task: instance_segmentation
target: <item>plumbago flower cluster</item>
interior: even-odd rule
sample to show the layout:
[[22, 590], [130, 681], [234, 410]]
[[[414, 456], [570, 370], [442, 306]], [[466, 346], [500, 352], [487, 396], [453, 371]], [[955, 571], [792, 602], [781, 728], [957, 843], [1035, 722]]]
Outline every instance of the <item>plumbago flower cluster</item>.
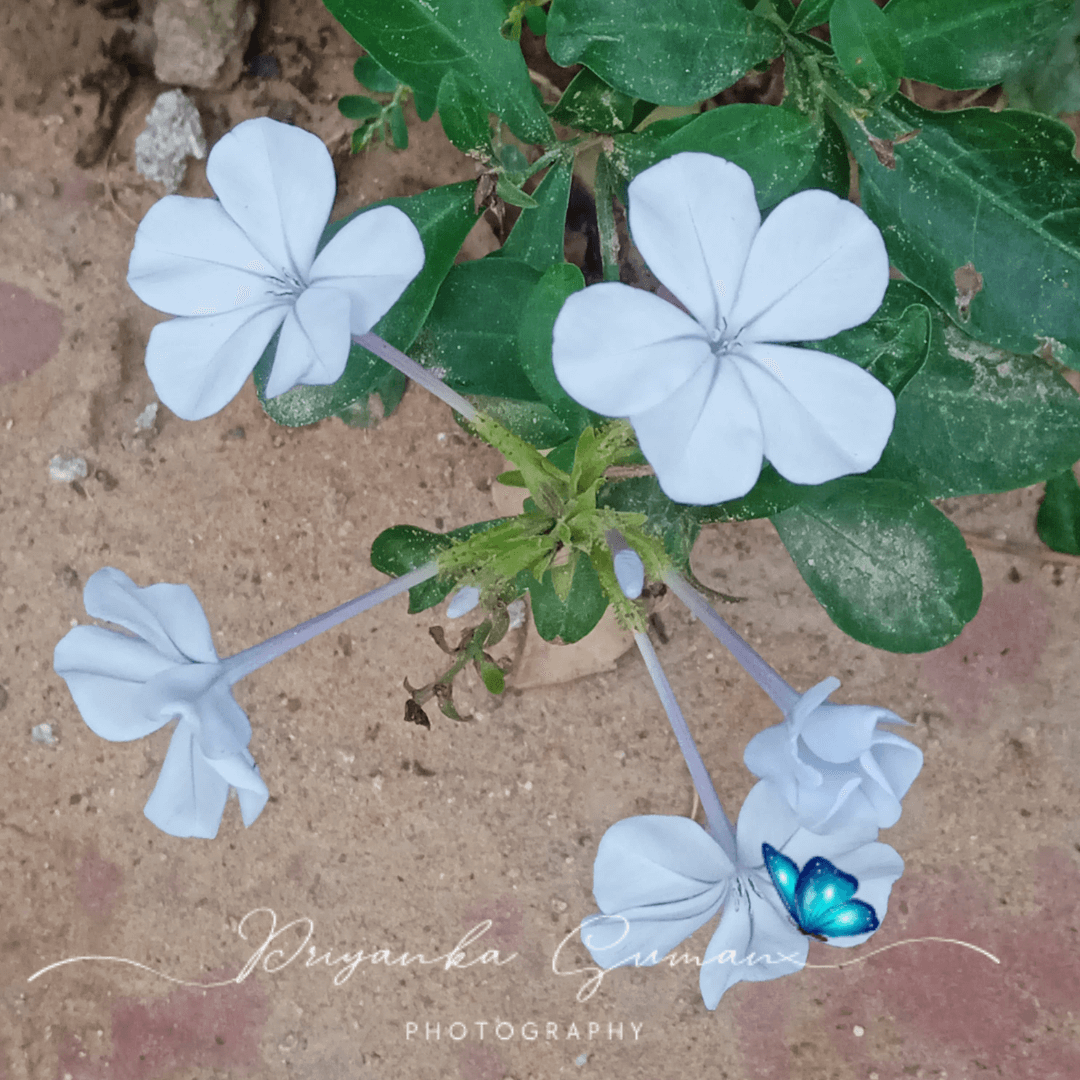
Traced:
[[[206, 164], [214, 200], [166, 196], [148, 212], [136, 235], [127, 281], [142, 301], [175, 317], [152, 330], [146, 365], [162, 404], [190, 422], [216, 414], [251, 376], [266, 414], [293, 427], [335, 416], [354, 426], [393, 412], [409, 377], [450, 404], [462, 426], [500, 450], [511, 464], [499, 481], [529, 491], [522, 514], [440, 534], [400, 525], [373, 539], [372, 562], [391, 582], [232, 657], [218, 658], [204, 611], [187, 585], [136, 585], [117, 568], [101, 568], [86, 583], [86, 613], [120, 629], [79, 625], [58, 643], [53, 661], [87, 724], [104, 739], [129, 740], [177, 723], [145, 815], [172, 836], [214, 838], [233, 788], [247, 827], [262, 813], [269, 791], [249, 749], [253, 730], [231, 687], [280, 654], [400, 593], [418, 613], [452, 596], [447, 615], [483, 614], [441, 687], [471, 658], [494, 693], [505, 676], [485, 653], [508, 629], [508, 606], [526, 595], [537, 633], [567, 643], [587, 635], [609, 606], [634, 635], [689, 769], [707, 821], [649, 815], [614, 823], [600, 842], [593, 875], [599, 913], [582, 934], [600, 966], [651, 965], [721, 912], [701, 970], [701, 993], [711, 1009], [734, 981], [771, 979], [802, 967], [811, 936], [850, 948], [879, 928], [903, 860], [876, 836], [894, 823], [923, 759], [917, 748], [881, 725], [904, 722], [885, 708], [831, 704], [833, 677], [799, 695], [729, 628], [692, 583], [688, 554], [703, 524], [769, 517], [807, 583], [838, 627], [861, 642], [902, 653], [934, 649], [955, 637], [978, 608], [982, 582], [961, 534], [931, 500], [1051, 481], [1047, 538], [1080, 533], [1068, 513], [1077, 497], [1063, 477], [1080, 453], [1080, 403], [1055, 365], [1080, 366], [1071, 284], [1080, 281], [1080, 247], [1067, 225], [1080, 198], [1080, 170], [1057, 123], [1030, 113], [929, 113], [896, 94], [901, 75], [949, 88], [1019, 75], [1064, 20], [1005, 14], [989, 28], [960, 0], [940, 0], [942, 27], [970, 26], [968, 50], [941, 49], [920, 7], [893, 0], [883, 12], [870, 0], [764, 0], [751, 11], [735, 0], [649, 0], [647, 21], [621, 0], [555, 0], [549, 5], [402, 0], [390, 14], [360, 0], [326, 1], [366, 51], [356, 77], [392, 101], [343, 98], [342, 113], [364, 121], [354, 145], [366, 146], [384, 121], [405, 144], [403, 103], [411, 97], [422, 121], [437, 113], [451, 142], [482, 165], [481, 179], [387, 200], [329, 223], [336, 183], [330, 156], [316, 135], [264, 118], [246, 120], [218, 141]], [[646, 581], [674, 592], [770, 695], [785, 719], [752, 739], [743, 758], [758, 781], [731, 825], [647, 637]], [[569, 191], [578, 156], [590, 155], [601, 257], [587, 277], [562, 254]], [[784, 54], [785, 105], [706, 105], [752, 65]], [[558, 63], [582, 65], [558, 100], [545, 104], [531, 83], [518, 42], [524, 19]], [[522, 208], [500, 248], [480, 261], [454, 262], [483, 205]], [[621, 253], [631, 240], [662, 289], [646, 291]], [[848, 148], [857, 162], [863, 207], [849, 203]], [[615, 202], [625, 205], [628, 236], [616, 227]], [[685, 107], [676, 120], [652, 115], [664, 105]], [[831, 45], [808, 32], [828, 19]]]

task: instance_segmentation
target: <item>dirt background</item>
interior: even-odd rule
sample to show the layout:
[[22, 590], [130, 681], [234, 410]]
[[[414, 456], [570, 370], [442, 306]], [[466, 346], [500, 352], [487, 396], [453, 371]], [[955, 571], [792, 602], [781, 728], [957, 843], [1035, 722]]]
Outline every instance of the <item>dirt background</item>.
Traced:
[[[593, 909], [590, 868], [603, 830], [628, 814], [690, 812], [691, 784], [640, 660], [629, 653], [608, 673], [491, 697], [474, 684], [464, 697], [477, 719], [459, 725], [436, 715], [430, 732], [403, 721], [403, 678], [426, 683], [443, 660], [426, 631], [444, 612], [409, 618], [398, 600], [279, 660], [236, 688], [255, 729], [251, 747], [273, 799], [246, 831], [233, 799], [215, 841], [172, 839], [142, 816], [171, 734], [108, 744], [87, 729], [50, 662], [55, 642], [84, 616], [81, 586], [102, 564], [120, 567], [138, 583], [188, 582], [201, 601], [225, 656], [380, 583], [367, 558], [372, 538], [396, 522], [446, 530], [493, 515], [498, 455], [460, 433], [446, 408], [414, 388], [394, 416], [370, 431], [331, 422], [291, 432], [265, 419], [249, 386], [218, 416], [186, 424], [162, 408], [148, 431], [135, 420], [155, 398], [142, 363], [146, 338], [160, 315], [140, 304], [124, 283], [136, 222], [164, 191], [135, 172], [133, 142], [160, 87], [144, 72], [124, 81], [103, 53], [122, 7], [39, 0], [5, 5], [0, 23], [0, 628], [0, 1080], [207, 1080], [212, 1077], [341, 1080], [718, 1077], [866, 1080], [992, 1076], [1054, 1080], [1080, 1077], [1080, 745], [1076, 733], [1079, 561], [1053, 556], [1038, 544], [1033, 525], [1040, 489], [949, 502], [944, 507], [972, 537], [986, 587], [982, 611], [956, 643], [928, 655], [896, 656], [862, 646], [840, 634], [814, 600], [767, 521], [706, 530], [693, 556], [701, 580], [747, 599], [729, 610], [731, 621], [797, 689], [839, 675], [838, 701], [881, 703], [908, 718], [927, 760], [897, 826], [882, 835], [907, 861], [875, 946], [930, 936], [973, 943], [1001, 960], [943, 941], [904, 945], [852, 966], [734, 987], [713, 1014], [702, 1006], [694, 969], [613, 972], [589, 1001], [575, 1000], [584, 977], [553, 973], [552, 954]], [[252, 47], [279, 60], [281, 78], [244, 77], [228, 91], [194, 93], [211, 141], [240, 120], [272, 113], [318, 133], [336, 154], [340, 215], [366, 202], [476, 175], [439, 129], [409, 113], [410, 148], [349, 157], [335, 99], [354, 90], [356, 46], [318, 4], [269, 0]], [[658, 648], [730, 813], [753, 783], [740, 758], [750, 736], [780, 719], [769, 701], [686, 612], [668, 604]], [[444, 953], [484, 919], [492, 925], [468, 957], [496, 948], [505, 962], [458, 970], [361, 964], [342, 986], [324, 964], [293, 964], [233, 981], [270, 931], [271, 909], [278, 923], [309, 919], [316, 953]], [[78, 485], [50, 480], [49, 460], [80, 454], [90, 470]], [[210, 196], [202, 163], [192, 163], [181, 194]], [[491, 230], [482, 222], [469, 240], [469, 258], [491, 249]], [[286, 957], [304, 942], [304, 922], [277, 939]], [[836, 963], [836, 950], [812, 943], [811, 963]], [[584, 964], [574, 943], [562, 955], [563, 972]], [[51, 724], [55, 746], [31, 739], [40, 723]], [[687, 943], [701, 955], [713, 925]]]

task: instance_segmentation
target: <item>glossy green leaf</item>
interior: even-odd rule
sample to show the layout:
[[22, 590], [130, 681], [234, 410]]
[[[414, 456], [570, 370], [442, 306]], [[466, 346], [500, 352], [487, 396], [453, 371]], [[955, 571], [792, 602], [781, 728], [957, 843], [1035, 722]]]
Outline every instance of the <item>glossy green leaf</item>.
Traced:
[[906, 484], [847, 476], [817, 488], [814, 496], [772, 518], [774, 525], [804, 579], [838, 627], [860, 642], [893, 652], [906, 653], [930, 651], [952, 641], [977, 612], [982, 592], [980, 572], [956, 525]]
[[400, 150], [407, 149], [409, 140], [408, 131], [403, 111], [399, 103], [390, 108], [389, 119], [391, 134], [395, 147]]
[[552, 138], [552, 129], [532, 84], [519, 46], [503, 37], [499, 31], [507, 10], [500, 0], [353, 0], [323, 0], [328, 10], [378, 64], [413, 91], [421, 120], [431, 117], [424, 105], [434, 108], [441, 80], [450, 69], [477, 90], [491, 111], [500, 116], [517, 136], [530, 142], [542, 142]]
[[542, 272], [564, 260], [564, 242], [567, 210], [573, 170], [573, 160], [553, 162], [532, 194], [537, 207], [521, 214], [502, 247], [493, 255], [512, 258], [525, 262]]
[[519, 576], [519, 584], [528, 588], [533, 619], [540, 636], [549, 641], [559, 640], [562, 644], [569, 644], [581, 639], [596, 626], [609, 604], [595, 570], [587, 556], [580, 554], [574, 567], [570, 588], [564, 603], [557, 594], [552, 579], [551, 571], [545, 571], [539, 581], [528, 571]]
[[531, 209], [537, 208], [538, 204], [535, 199], [509, 180], [505, 174], [500, 174], [497, 179], [496, 186], [496, 193], [500, 199], [510, 205], [522, 208]]
[[739, 0], [655, 0], [629, 8], [625, 0], [554, 0], [549, 11], [546, 41], [550, 56], [563, 67], [582, 62], [611, 86], [630, 96], [665, 105], [692, 105], [733, 84], [754, 66], [779, 54], [783, 50], [778, 28], [751, 13]]
[[930, 352], [932, 333], [931, 315], [925, 295], [908, 283], [891, 281], [879, 310], [866, 322], [828, 339], [806, 343], [806, 347], [840, 356], [869, 371], [895, 395], [899, 395], [925, 364]]
[[[436, 533], [411, 525], [394, 526], [385, 530], [377, 536], [372, 545], [371, 562], [376, 569], [385, 574], [397, 577], [437, 557], [457, 540], [462, 540], [501, 524], [508, 519], [501, 518], [473, 524], [445, 533]], [[452, 580], [436, 577], [413, 587], [409, 592], [409, 613], [413, 614], [429, 609], [442, 601], [456, 585]]]
[[[966, 336], [934, 308], [931, 314], [931, 334], [926, 361], [899, 393], [893, 434], [871, 476], [907, 481], [929, 498], [1001, 492], [1035, 483], [1064, 470], [1080, 457], [1080, 398], [1053, 366], [1040, 358], [1002, 352]], [[893, 282], [889, 292], [917, 296], [913, 286]]]
[[[476, 395], [473, 400], [477, 408], [498, 421], [515, 435], [541, 450], [557, 446], [570, 439], [573, 433], [561, 419], [544, 403], [533, 400], [512, 400], [505, 398], [487, 398]], [[468, 431], [468, 424], [462, 424]]]
[[589, 424], [589, 412], [567, 395], [555, 376], [552, 359], [553, 325], [567, 297], [586, 286], [580, 268], [568, 263], [560, 263], [549, 268], [533, 288], [521, 317], [518, 338], [519, 353], [524, 373], [542, 401], [574, 431], [581, 431]]
[[897, 95], [864, 123], [878, 140], [893, 140], [907, 132], [909, 139], [873, 148], [855, 122], [839, 118], [860, 167], [861, 205], [882, 230], [892, 263], [913, 283], [929, 293], [967, 333], [1016, 353], [1038, 352], [1080, 368], [1080, 164], [1073, 155], [1074, 134], [1061, 123], [1032, 113], [975, 109], [949, 113], [926, 111]]
[[567, 87], [551, 114], [553, 120], [566, 126], [583, 130], [611, 133], [631, 130], [636, 104], [635, 98], [612, 88], [588, 68], [582, 68]]
[[[415, 339], [466, 235], [475, 221], [473, 202], [474, 182], [463, 183], [434, 188], [414, 196], [388, 199], [372, 205], [394, 205], [407, 214], [419, 230], [425, 249], [425, 266], [392, 309], [376, 324], [374, 331], [399, 349], [407, 350]], [[382, 393], [389, 367], [357, 344], [352, 346], [344, 376], [333, 386], [299, 386], [269, 401], [263, 395], [279, 338], [276, 333], [254, 371], [255, 387], [263, 409], [275, 422], [288, 426], [303, 426], [342, 412], [357, 402], [367, 402], [372, 393]], [[372, 207], [365, 207], [327, 226], [320, 241], [319, 250], [352, 218]]]
[[1075, 0], [1071, 16], [1057, 35], [1049, 51], [1036, 50], [1019, 71], [1004, 80], [1004, 87], [1010, 107], [1035, 110], [1053, 116], [1066, 112], [1080, 111], [1080, 0]]
[[483, 100], [476, 90], [452, 69], [444, 77], [439, 87], [437, 103], [439, 117], [448, 139], [461, 151], [479, 153], [490, 152], [491, 137], [488, 110]]
[[758, 104], [734, 104], [711, 110], [694, 118], [664, 138], [658, 139], [649, 133], [658, 125], [651, 125], [643, 133], [614, 136], [614, 151], [610, 156], [615, 169], [625, 181], [652, 165], [677, 153], [689, 151], [713, 154], [734, 162], [749, 173], [754, 182], [759, 205], [767, 209], [798, 190], [814, 163], [820, 139], [819, 131], [807, 117], [788, 109]]
[[1047, 546], [1056, 551], [1080, 556], [1080, 487], [1073, 472], [1070, 468], [1047, 480], [1045, 494], [1038, 511], [1036, 522], [1038, 535]]
[[884, 11], [903, 48], [904, 76], [954, 90], [993, 85], [1022, 70], [1030, 61], [1047, 57], [1072, 10], [1072, 0], [890, 0]]
[[338, 103], [338, 108], [342, 115], [349, 119], [356, 120], [365, 120], [381, 115], [382, 105], [372, 99], [361, 96], [351, 96], [343, 96]]
[[880, 101], [897, 90], [902, 72], [903, 53], [897, 33], [881, 9], [871, 0], [835, 0], [831, 7], [829, 23], [832, 46], [843, 71], [855, 86], [865, 93], [868, 100]]
[[533, 34], [539, 37], [544, 36], [547, 28], [547, 13], [543, 8], [536, 6], [531, 6], [525, 12], [525, 20]]
[[801, 0], [794, 17], [788, 27], [792, 32], [801, 33], [825, 23], [829, 20], [829, 14], [834, 0]]
[[828, 115], [822, 114], [818, 141], [810, 168], [799, 182], [800, 189], [815, 188], [827, 190], [846, 200], [850, 191], [851, 171], [847, 145], [840, 130]]
[[357, 81], [370, 91], [380, 93], [393, 93], [398, 85], [397, 79], [383, 68], [370, 56], [362, 56], [355, 62], [353, 72]]
[[477, 260], [456, 265], [447, 275], [412, 353], [426, 367], [437, 369], [444, 381], [460, 393], [531, 401], [539, 400], [536, 391], [521, 369], [517, 339], [518, 327], [533, 289], [541, 275], [529, 265], [511, 258]]

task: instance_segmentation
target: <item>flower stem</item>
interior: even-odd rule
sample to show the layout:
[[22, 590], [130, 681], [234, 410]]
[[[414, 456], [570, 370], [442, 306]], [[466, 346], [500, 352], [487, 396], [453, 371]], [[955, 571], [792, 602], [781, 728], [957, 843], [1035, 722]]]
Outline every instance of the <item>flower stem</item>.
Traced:
[[463, 397], [444, 383], [432, 372], [375, 334], [370, 332], [363, 335], [352, 335], [352, 341], [373, 353], [422, 386], [463, 416], [469, 422], [475, 421], [478, 414], [474, 406]]
[[728, 650], [780, 709], [786, 715], [801, 697], [707, 602], [683, 577], [672, 570], [664, 575], [664, 582], [686, 606], [714, 635]]
[[232, 685], [274, 659], [347, 620], [437, 575], [439, 567], [433, 560], [359, 597], [304, 622], [222, 661], [222, 665], [229, 669], [228, 682]]
[[732, 861], [736, 860], [735, 833], [724, 811], [709, 775], [650, 640], [644, 633], [634, 633], [635, 640], [668, 717], [704, 810], [710, 835], [717, 841]]

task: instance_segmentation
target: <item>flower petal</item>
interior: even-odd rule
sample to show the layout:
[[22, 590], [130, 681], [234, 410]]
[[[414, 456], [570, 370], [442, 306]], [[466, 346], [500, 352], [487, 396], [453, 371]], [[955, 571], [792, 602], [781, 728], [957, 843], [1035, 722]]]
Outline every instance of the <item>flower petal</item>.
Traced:
[[896, 405], [892, 394], [883, 384], [853, 363], [827, 353], [776, 345], [752, 344], [731, 355], [757, 407], [764, 435], [764, 455], [783, 477], [796, 484], [818, 484], [848, 474], [865, 472], [877, 463], [892, 431]]
[[732, 899], [726, 904], [719, 925], [708, 946], [703, 960], [699, 984], [706, 1008], [715, 1009], [726, 990], [739, 981], [766, 981], [798, 972], [805, 963], [808, 953], [808, 939], [796, 929], [786, 914], [781, 914], [771, 902], [746, 889], [736, 902]]
[[740, 330], [741, 341], [772, 342], [818, 340], [865, 322], [879, 308], [889, 281], [889, 260], [880, 231], [859, 207], [826, 191], [808, 189], [785, 200], [774, 209], [756, 234], [746, 262], [729, 323]]
[[200, 752], [209, 757], [220, 757], [244, 752], [251, 737], [250, 722], [233, 697], [227, 681], [228, 669], [221, 664], [191, 664], [170, 668], [147, 682], [138, 696], [138, 703], [147, 717], [162, 716], [165, 721], [176, 717], [196, 730]]
[[394, 206], [381, 206], [361, 213], [341, 228], [318, 255], [311, 268], [309, 280], [312, 285], [327, 285], [347, 294], [351, 302], [351, 334], [366, 334], [398, 300], [406, 288], [422, 269], [425, 261], [425, 252], [419, 231], [406, 214]]
[[283, 394], [297, 385], [328, 385], [337, 381], [344, 372], [351, 346], [349, 325], [350, 301], [346, 294], [334, 288], [309, 287], [302, 293], [286, 316], [278, 342], [265, 394], [268, 399]]
[[263, 117], [244, 121], [222, 137], [209, 153], [206, 170], [208, 180], [229, 216], [236, 222], [263, 256], [277, 268], [306, 283], [318, 243], [332, 210], [337, 184], [330, 155], [320, 138], [300, 128]]
[[196, 745], [194, 728], [186, 723], [179, 723], [174, 732], [156, 785], [144, 809], [145, 816], [162, 831], [180, 838], [195, 837], [213, 839], [217, 835], [229, 790], [229, 783], [208, 764]]
[[724, 361], [702, 365], [678, 390], [654, 408], [630, 417], [643, 453], [654, 469], [663, 492], [675, 502], [707, 505], [743, 496], [753, 487], [761, 471], [763, 442], [758, 412], [736, 366]]
[[260, 309], [250, 308], [198, 318], [179, 318], [156, 324], [151, 333], [146, 350], [146, 368], [160, 400], [182, 420], [203, 420], [224, 408], [238, 392], [254, 368], [275, 332], [290, 310], [291, 305], [280, 304]]
[[140, 588], [125, 574], [114, 567], [103, 567], [90, 576], [84, 589], [84, 604], [90, 616], [117, 624], [144, 639], [160, 653], [174, 662], [215, 663], [217, 658], [208, 621], [194, 592], [186, 585], [162, 583]]
[[789, 855], [785, 845], [799, 828], [795, 813], [785, 800], [777, 787], [768, 780], [760, 780], [748, 793], [740, 810], [736, 828], [737, 857], [740, 868], [751, 868], [765, 865], [760, 847], [765, 842]]
[[711, 367], [712, 353], [705, 332], [689, 315], [651, 293], [618, 283], [601, 283], [570, 295], [554, 323], [552, 356], [555, 373], [564, 390], [579, 403], [606, 416], [630, 416], [659, 406], [704, 366]]
[[721, 848], [702, 827], [687, 817], [646, 815], [621, 820], [607, 830], [600, 841], [594, 866], [594, 895], [602, 912], [609, 914], [648, 905], [667, 904], [706, 894], [733, 875], [734, 867]]
[[743, 169], [719, 157], [705, 153], [683, 152], [666, 159], [638, 174], [628, 187], [629, 225], [633, 240], [653, 273], [686, 307], [707, 331], [722, 329], [737, 294], [744, 267], [761, 220], [751, 177]]
[[259, 250], [216, 200], [169, 195], [152, 206], [138, 226], [129, 263], [127, 282], [144, 304], [179, 317], [227, 312], [248, 305], [262, 306], [274, 299], [273, 287], [267, 276], [274, 270], [264, 262]]
[[169, 717], [148, 718], [141, 706], [139, 696], [147, 680], [172, 667], [171, 662], [145, 641], [99, 627], [79, 626], [68, 632], [54, 650], [54, 671], [66, 681], [73, 699], [83, 719], [95, 734], [111, 741], [128, 741], [142, 737], [158, 729], [168, 722]]

